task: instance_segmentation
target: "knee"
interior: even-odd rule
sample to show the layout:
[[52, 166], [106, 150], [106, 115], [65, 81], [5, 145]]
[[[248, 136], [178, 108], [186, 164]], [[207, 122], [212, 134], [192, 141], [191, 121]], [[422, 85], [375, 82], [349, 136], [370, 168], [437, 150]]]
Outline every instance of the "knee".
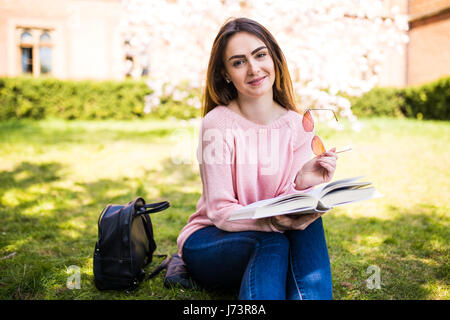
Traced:
[[263, 248], [271, 251], [272, 252], [278, 252], [284, 254], [288, 254], [290, 245], [289, 239], [282, 233], [274, 232], [264, 232], [262, 236], [258, 238], [256, 244], [259, 249]]

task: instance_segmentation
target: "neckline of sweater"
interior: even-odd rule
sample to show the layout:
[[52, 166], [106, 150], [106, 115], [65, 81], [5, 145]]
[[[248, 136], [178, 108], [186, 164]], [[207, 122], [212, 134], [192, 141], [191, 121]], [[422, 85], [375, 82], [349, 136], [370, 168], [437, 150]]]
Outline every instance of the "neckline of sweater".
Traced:
[[227, 113], [231, 115], [231, 117], [237, 121], [244, 126], [250, 128], [250, 127], [265, 128], [269, 128], [280, 127], [290, 115], [290, 114], [295, 111], [289, 110], [280, 116], [276, 119], [267, 124], [260, 124], [252, 121], [237, 113], [226, 106], [218, 106], [215, 108], [220, 108], [225, 109]]

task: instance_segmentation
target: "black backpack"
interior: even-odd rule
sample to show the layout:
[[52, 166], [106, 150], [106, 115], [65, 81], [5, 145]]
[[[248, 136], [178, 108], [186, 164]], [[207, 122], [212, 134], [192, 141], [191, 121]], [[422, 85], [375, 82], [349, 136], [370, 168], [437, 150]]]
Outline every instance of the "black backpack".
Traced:
[[[170, 205], [167, 201], [149, 204], [145, 204], [144, 198], [139, 197], [125, 205], [108, 204], [101, 213], [98, 220], [98, 240], [95, 245], [95, 249], [93, 257], [93, 266], [94, 280], [96, 287], [100, 290], [108, 290], [112, 289], [121, 290], [134, 290], [144, 280], [145, 276], [144, 267], [152, 261], [153, 254], [157, 247], [154, 239], [152, 223], [148, 214], [160, 211], [167, 209]], [[154, 276], [166, 267], [169, 260], [167, 257], [162, 264], [148, 276], [149, 278]]]

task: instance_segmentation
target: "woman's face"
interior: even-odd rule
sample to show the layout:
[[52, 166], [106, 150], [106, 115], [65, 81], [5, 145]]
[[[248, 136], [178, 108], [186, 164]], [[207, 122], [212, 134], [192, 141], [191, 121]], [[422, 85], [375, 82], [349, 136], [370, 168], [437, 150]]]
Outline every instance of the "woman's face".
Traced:
[[224, 74], [227, 79], [231, 80], [240, 94], [249, 97], [259, 97], [269, 93], [272, 94], [272, 89], [275, 79], [274, 63], [265, 44], [258, 37], [246, 32], [238, 32], [230, 38], [225, 49], [224, 60], [225, 69]]

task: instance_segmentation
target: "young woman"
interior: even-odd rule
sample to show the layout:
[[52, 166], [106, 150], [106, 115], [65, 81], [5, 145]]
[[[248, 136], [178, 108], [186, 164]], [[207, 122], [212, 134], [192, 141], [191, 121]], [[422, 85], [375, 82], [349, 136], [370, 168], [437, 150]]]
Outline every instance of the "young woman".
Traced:
[[208, 288], [229, 287], [239, 288], [239, 299], [332, 299], [332, 285], [330, 264], [321, 215], [292, 216], [284, 215], [270, 218], [227, 221], [233, 211], [256, 201], [285, 194], [306, 192], [318, 184], [330, 181], [335, 171], [337, 156], [334, 148], [312, 159], [311, 141], [315, 132], [305, 132], [302, 126], [302, 116], [296, 109], [291, 80], [283, 53], [269, 31], [255, 21], [245, 18], [238, 18], [224, 24], [214, 41], [208, 68], [198, 155], [203, 191], [195, 213], [191, 215], [186, 226], [181, 231], [177, 241], [179, 251], [192, 277], [201, 285]]

